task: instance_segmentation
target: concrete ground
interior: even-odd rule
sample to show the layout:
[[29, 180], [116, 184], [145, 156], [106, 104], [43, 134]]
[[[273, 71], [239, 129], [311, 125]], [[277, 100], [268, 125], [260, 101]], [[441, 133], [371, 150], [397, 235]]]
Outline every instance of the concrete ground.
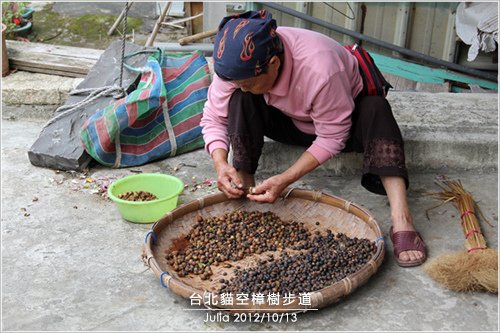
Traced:
[[[443, 288], [427, 276], [422, 267], [404, 268], [397, 266], [393, 258], [391, 242], [387, 241], [387, 253], [380, 269], [366, 284], [339, 302], [321, 310], [298, 315], [296, 323], [222, 323], [204, 323], [206, 311], [190, 311], [189, 300], [184, 299], [163, 288], [152, 272], [141, 261], [141, 246], [151, 225], [130, 223], [122, 219], [113, 203], [102, 196], [98, 185], [138, 171], [168, 173], [180, 177], [188, 186], [180, 198], [181, 204], [217, 191], [213, 186], [201, 185], [202, 181], [215, 179], [210, 160], [204, 151], [200, 150], [139, 167], [118, 170], [95, 166], [87, 173], [70, 173], [35, 167], [30, 164], [27, 153], [50, 114], [36, 106], [16, 105], [3, 105], [2, 124], [2, 331], [201, 331], [210, 330], [375, 331], [498, 331], [498, 296], [485, 293], [456, 293]], [[465, 188], [472, 192], [484, 213], [493, 223], [493, 228], [483, 223], [482, 229], [491, 248], [498, 248], [498, 175], [490, 160], [497, 161], [497, 156], [485, 157], [485, 169], [473, 161], [468, 165], [465, 159], [450, 159], [446, 151], [441, 151], [443, 159], [448, 158], [449, 163], [437, 167], [418, 165], [426, 154], [425, 150], [408, 157], [412, 164], [409, 200], [416, 224], [427, 244], [431, 259], [452, 251], [464, 251], [459, 215], [451, 203], [430, 211], [430, 221], [425, 218], [425, 211], [438, 203], [424, 193], [440, 190], [433, 182], [438, 173], [461, 180]], [[360, 186], [358, 175], [343, 172], [342, 166], [330, 175], [321, 169], [296, 183], [298, 187], [321, 190], [361, 204], [371, 212], [380, 225], [387, 240], [390, 219], [387, 198], [369, 193]], [[474, 142], [474, 131], [487, 150], [496, 153], [495, 142], [482, 140], [485, 129], [474, 123], [466, 137]], [[281, 160], [296, 156], [281, 146]], [[279, 166], [266, 162], [264, 170], [268, 173], [278, 170]], [[457, 99], [466, 97], [450, 94], [441, 98]], [[457, 143], [460, 132], [454, 134]], [[274, 149], [269, 142], [266, 149]], [[446, 128], [447, 122], [438, 124]]]

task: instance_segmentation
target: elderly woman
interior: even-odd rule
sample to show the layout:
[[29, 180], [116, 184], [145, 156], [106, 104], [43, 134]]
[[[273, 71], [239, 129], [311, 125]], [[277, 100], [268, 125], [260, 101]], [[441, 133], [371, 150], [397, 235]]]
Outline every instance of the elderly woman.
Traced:
[[[391, 209], [392, 226], [390, 231], [396, 262], [402, 266], [417, 266], [424, 262], [427, 256], [425, 244], [414, 227], [407, 201], [408, 173], [406, 168], [402, 136], [385, 96], [368, 96], [361, 93], [365, 84], [356, 58], [342, 45], [322, 34], [304, 29], [277, 26], [270, 13], [262, 10], [224, 18], [220, 24], [214, 46], [214, 78], [209, 90], [201, 123], [206, 149], [213, 160], [218, 176], [218, 188], [230, 198], [245, 196], [245, 189], [252, 188], [246, 197], [257, 202], [274, 202], [285, 188], [320, 165], [341, 152], [364, 152], [362, 185], [371, 192], [388, 196]], [[307, 147], [304, 153], [286, 170], [255, 185], [254, 177], [264, 142], [264, 136], [279, 142]], [[233, 160], [228, 164], [229, 145], [233, 150]]]

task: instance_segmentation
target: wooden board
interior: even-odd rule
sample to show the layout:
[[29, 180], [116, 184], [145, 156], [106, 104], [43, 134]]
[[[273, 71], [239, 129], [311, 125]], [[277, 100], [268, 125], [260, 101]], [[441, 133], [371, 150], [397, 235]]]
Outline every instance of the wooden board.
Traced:
[[95, 64], [104, 51], [102, 50], [66, 46], [37, 43], [27, 43], [8, 40], [7, 45], [8, 54], [10, 66], [20, 70], [72, 77], [85, 77], [90, 70]]
[[[192, 29], [191, 34], [195, 34], [198, 33], [203, 32], [203, 17], [195, 18], [192, 22]], [[190, 2], [190, 7], [191, 15], [195, 15], [203, 12], [203, 2]]]
[[[186, 34], [188, 35], [192, 35], [193, 33], [193, 25], [191, 20], [190, 20], [186, 22]], [[184, 4], [185, 16], [188, 17], [192, 16], [191, 9], [191, 3], [186, 3]]]
[[413, 91], [438, 92], [450, 92], [451, 88], [450, 82], [438, 83], [434, 83], [420, 82], [411, 80], [404, 77], [382, 72], [385, 78], [393, 87], [393, 91]]

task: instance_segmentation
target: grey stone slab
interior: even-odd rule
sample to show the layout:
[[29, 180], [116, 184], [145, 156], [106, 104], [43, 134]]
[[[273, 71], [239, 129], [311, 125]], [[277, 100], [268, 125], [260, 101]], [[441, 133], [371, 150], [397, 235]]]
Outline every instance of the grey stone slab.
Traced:
[[[69, 113], [60, 112], [43, 128], [38, 138], [27, 153], [32, 165], [64, 170], [83, 170], [92, 159], [84, 150], [80, 140], [80, 130], [85, 121], [97, 111], [116, 100], [111, 96], [103, 96]], [[119, 85], [121, 50], [121, 42], [117, 41], [111, 44], [85, 78], [75, 89], [96, 88], [108, 86]], [[123, 81], [122, 86], [126, 88], [128, 92], [132, 91], [140, 74], [126, 69], [123, 72]], [[138, 67], [144, 66], [148, 54], [140, 54], [127, 60], [128, 64]], [[83, 95], [70, 95], [64, 105], [72, 105], [81, 101], [87, 96]], [[125, 54], [127, 54], [141, 50], [141, 47], [131, 43], [126, 43]]]

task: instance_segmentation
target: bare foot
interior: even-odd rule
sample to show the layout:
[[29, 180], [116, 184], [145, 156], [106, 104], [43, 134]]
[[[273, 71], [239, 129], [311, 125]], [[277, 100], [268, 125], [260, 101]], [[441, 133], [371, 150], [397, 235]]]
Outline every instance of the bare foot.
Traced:
[[[420, 251], [411, 250], [409, 251], [404, 251], [399, 254], [399, 260], [403, 262], [411, 262], [419, 260], [421, 260], [425, 255], [426, 254]], [[403, 219], [399, 219], [398, 223], [397, 221], [396, 223], [394, 219], [392, 230], [393, 228], [393, 233], [395, 233], [401, 231], [416, 231], [416, 230], [411, 222], [404, 221]]]
[[422, 239], [416, 234], [407, 200], [405, 180], [401, 177], [391, 176], [380, 176], [388, 197], [391, 209], [391, 218], [393, 226], [391, 228], [391, 239], [393, 242], [397, 263], [401, 266], [414, 266], [419, 265], [426, 259], [426, 248]]

